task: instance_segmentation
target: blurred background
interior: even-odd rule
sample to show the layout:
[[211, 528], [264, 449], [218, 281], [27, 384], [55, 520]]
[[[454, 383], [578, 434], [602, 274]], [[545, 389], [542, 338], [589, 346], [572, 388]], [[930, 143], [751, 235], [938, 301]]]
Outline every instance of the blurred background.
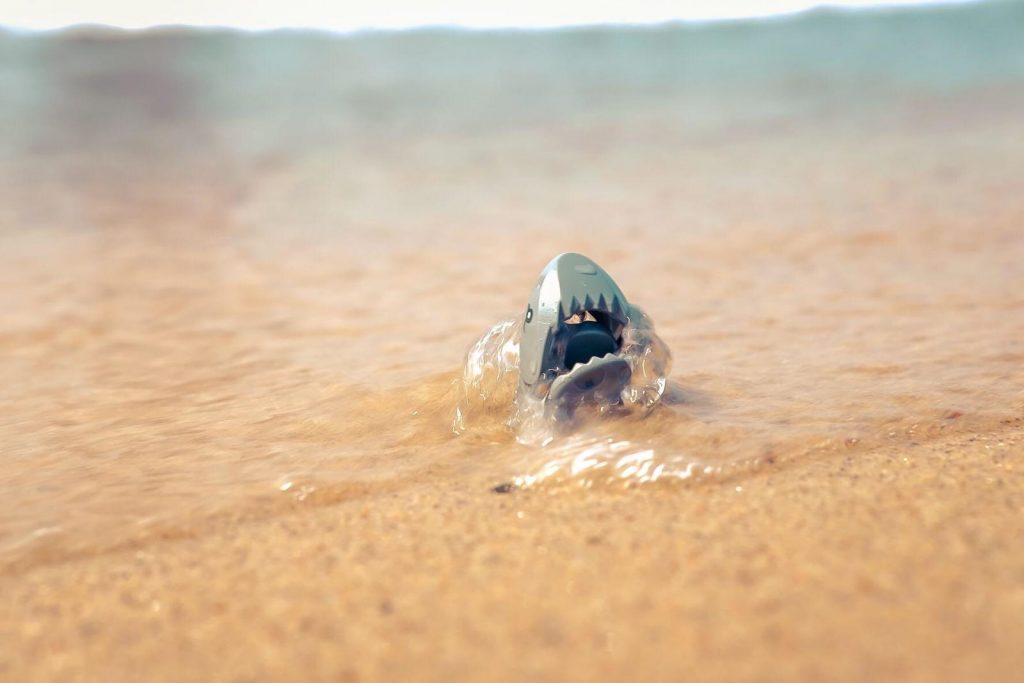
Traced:
[[441, 0], [427, 4], [410, 0], [387, 0], [383, 2], [326, 4], [315, 0], [277, 1], [254, 4], [236, 0], [150, 0], [146, 2], [130, 3], [119, 0], [94, 0], [86, 4], [64, 0], [43, 0], [4, 9], [5, 25], [33, 29], [52, 29], [77, 24], [104, 24], [127, 28], [142, 28], [163, 25], [215, 26], [249, 29], [309, 28], [337, 31], [368, 29], [403, 29], [438, 25], [475, 28], [543, 28], [587, 24], [628, 24], [766, 17], [802, 11], [823, 5], [846, 8], [932, 4], [956, 0], [888, 0], [842, 0], [826, 3], [809, 0], [684, 0], [672, 2], [664, 0], [641, 0], [624, 5], [613, 3], [591, 3], [572, 0], [510, 2], [506, 1], [472, 2], [465, 0]]

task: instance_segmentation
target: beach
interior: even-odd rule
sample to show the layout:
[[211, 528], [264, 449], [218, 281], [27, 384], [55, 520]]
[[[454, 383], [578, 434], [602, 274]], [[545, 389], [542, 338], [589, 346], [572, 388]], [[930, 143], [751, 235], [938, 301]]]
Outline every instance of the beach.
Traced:
[[[1024, 663], [1024, 469], [1024, 50], [1017, 37], [1021, 4], [996, 3], [853, 13], [823, 11], [762, 22], [490, 32], [443, 30], [354, 34], [80, 30], [0, 35], [0, 459], [0, 679], [14, 680], [324, 680], [1013, 680]], [[452, 427], [465, 351], [493, 323], [521, 313], [543, 264], [564, 250], [592, 256], [649, 315], [673, 356], [666, 402], [647, 417], [615, 418], [544, 447], [522, 445], [507, 426], [511, 396], [502, 392], [458, 435]]]
[[240, 527], [228, 519], [181, 537], [36, 570], [27, 576], [5, 579], [3, 626], [5, 676], [14, 680], [136, 676], [142, 670], [150, 680], [214, 679], [416, 680], [457, 679], [600, 680], [637, 677], [652, 680], [864, 680], [1013, 680], [1020, 666], [1021, 558], [1018, 540], [1021, 473], [1012, 460], [1023, 444], [1019, 432], [941, 441], [907, 451], [883, 450], [687, 492], [661, 491], [500, 496], [439, 474], [399, 492], [359, 496]]

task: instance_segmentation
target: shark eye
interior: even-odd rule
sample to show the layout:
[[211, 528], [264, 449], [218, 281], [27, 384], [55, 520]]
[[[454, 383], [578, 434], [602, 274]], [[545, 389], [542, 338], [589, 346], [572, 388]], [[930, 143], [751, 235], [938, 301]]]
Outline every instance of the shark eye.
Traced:
[[525, 321], [528, 323], [532, 321], [533, 315], [533, 311], [531, 306], [528, 306], [525, 318]]

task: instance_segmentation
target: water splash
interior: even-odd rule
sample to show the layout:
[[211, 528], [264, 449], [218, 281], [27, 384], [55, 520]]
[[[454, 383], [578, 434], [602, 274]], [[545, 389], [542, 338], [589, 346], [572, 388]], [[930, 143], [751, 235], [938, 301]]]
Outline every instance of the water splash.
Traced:
[[671, 354], [667, 346], [655, 333], [652, 321], [642, 310], [635, 306], [630, 310], [629, 321], [623, 332], [623, 343], [619, 354], [628, 362], [632, 372], [630, 381], [615, 401], [584, 406], [579, 416], [569, 420], [554, 418], [554, 411], [545, 411], [546, 397], [517, 396], [519, 373], [519, 346], [522, 324], [517, 318], [506, 318], [496, 323], [469, 348], [461, 378], [453, 428], [456, 433], [466, 432], [476, 419], [506, 414], [506, 426], [515, 431], [517, 440], [526, 445], [546, 445], [559, 435], [575, 429], [595, 413], [646, 414], [657, 406], [666, 390], [668, 374], [671, 368]]
[[[630, 364], [631, 378], [615, 402], [585, 404], [569, 419], [556, 419], [553, 412], [545, 410], [545, 397], [517, 396], [519, 373], [519, 345], [522, 322], [514, 317], [497, 322], [470, 347], [458, 385], [458, 397], [452, 429], [457, 433], [500, 429], [511, 430], [520, 444], [528, 447], [512, 480], [518, 488], [557, 483], [587, 486], [610, 484], [638, 485], [667, 480], [688, 480], [718, 472], [722, 467], [656, 442], [644, 442], [631, 434], [644, 431], [639, 423], [661, 406], [670, 388], [671, 352], [655, 331], [652, 320], [639, 308], [632, 307], [620, 354]], [[646, 422], [652, 432], [666, 425]]]
[[496, 323], [470, 347], [467, 353], [462, 374], [457, 384], [458, 396], [452, 428], [459, 435], [481, 422], [505, 415], [513, 406], [518, 379], [519, 345], [521, 322], [514, 318], [506, 318]]
[[570, 437], [548, 449], [540, 465], [529, 466], [524, 473], [515, 476], [511, 482], [517, 487], [525, 488], [542, 484], [586, 487], [618, 485], [631, 486], [673, 481], [687, 481], [720, 473], [723, 465], [703, 461], [680, 452], [673, 452], [649, 443], [640, 443], [611, 436], [602, 437], [584, 434]]

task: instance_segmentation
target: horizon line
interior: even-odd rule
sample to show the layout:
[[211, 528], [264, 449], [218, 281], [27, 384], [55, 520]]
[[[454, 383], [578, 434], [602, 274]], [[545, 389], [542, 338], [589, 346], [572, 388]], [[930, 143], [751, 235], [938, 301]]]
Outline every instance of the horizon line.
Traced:
[[393, 33], [437, 30], [475, 32], [510, 31], [549, 31], [611, 27], [642, 28], [675, 25], [699, 26], [752, 21], [767, 21], [790, 18], [821, 12], [849, 14], [892, 11], [901, 12], [933, 8], [995, 3], [1000, 0], [870, 0], [864, 4], [852, 5], [833, 0], [824, 2], [807, 2], [795, 7], [780, 10], [746, 13], [723, 14], [711, 16], [670, 16], [637, 20], [592, 20], [515, 23], [460, 22], [450, 21], [354, 25], [348, 26], [317, 24], [257, 24], [177, 21], [160, 21], [152, 23], [116, 23], [101, 21], [74, 21], [57, 25], [29, 26], [0, 22], [0, 30], [18, 33], [49, 33], [82, 31], [137, 32], [151, 32], [185, 30], [238, 32], [243, 33], [300, 32], [312, 32], [342, 35], [366, 33]]

